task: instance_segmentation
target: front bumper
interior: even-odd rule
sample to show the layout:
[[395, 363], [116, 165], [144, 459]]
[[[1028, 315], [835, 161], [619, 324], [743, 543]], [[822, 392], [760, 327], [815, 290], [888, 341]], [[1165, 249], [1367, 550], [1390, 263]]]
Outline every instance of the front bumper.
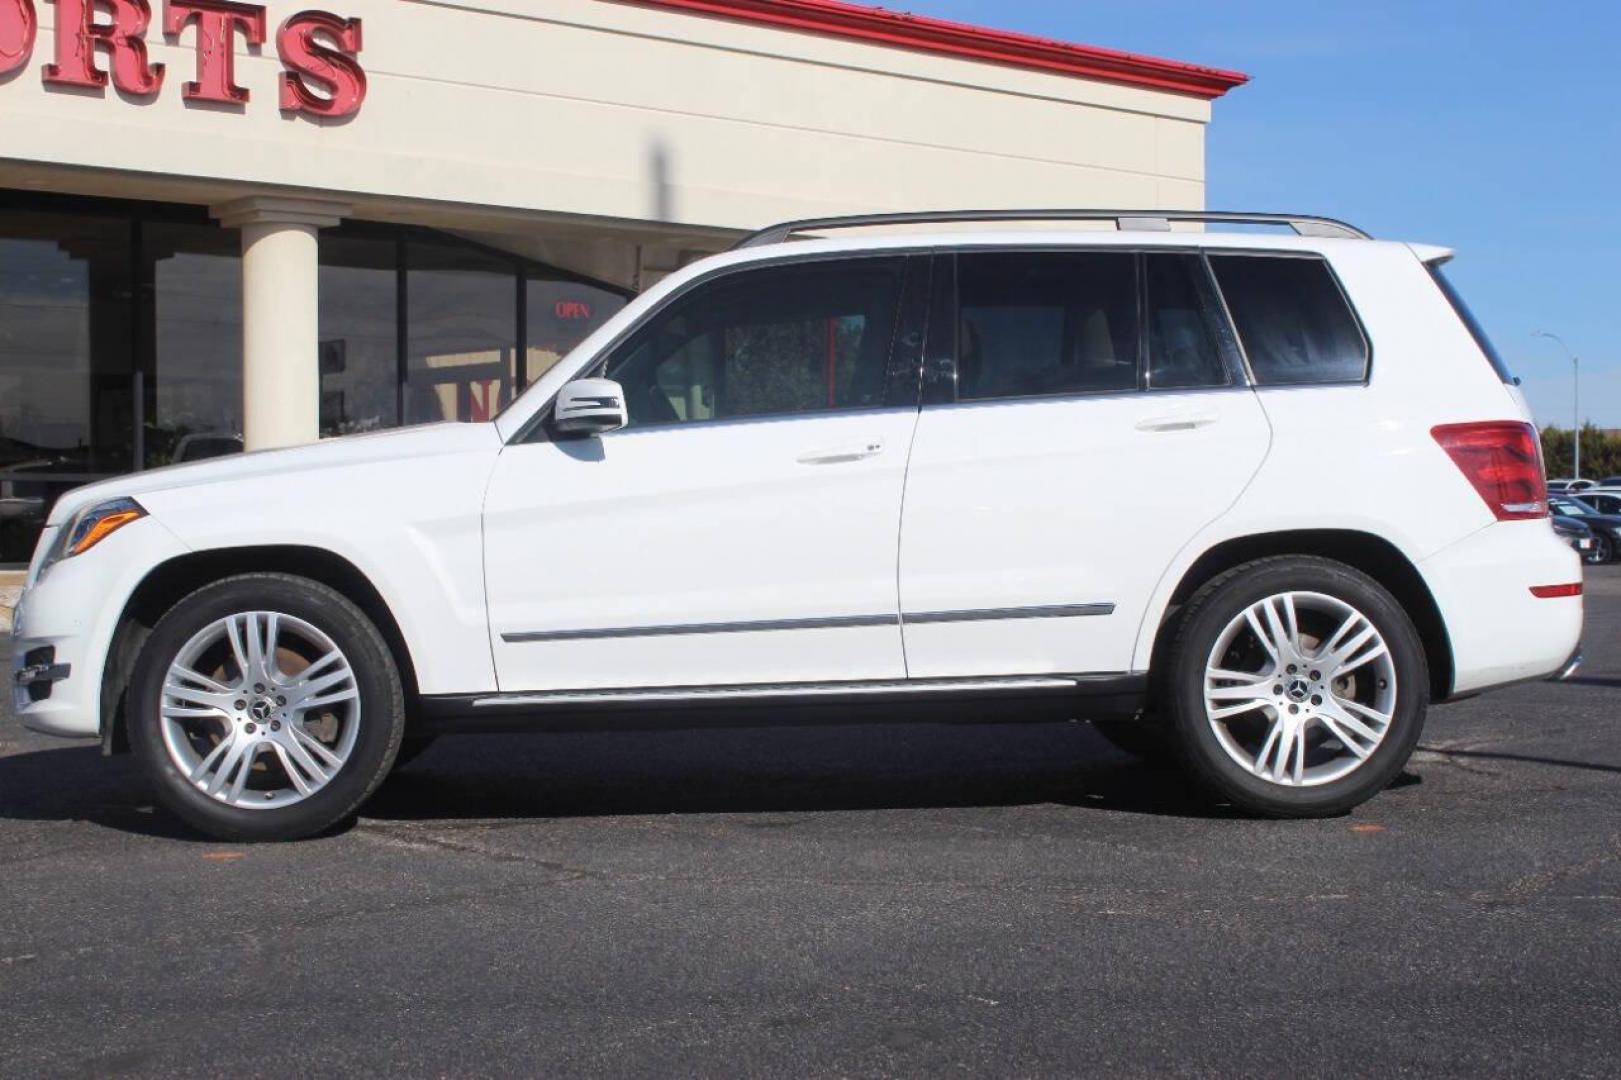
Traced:
[[116, 532], [85, 554], [60, 561], [44, 573], [31, 577], [13, 613], [13, 653], [8, 682], [16, 717], [27, 729], [58, 736], [93, 738], [101, 734], [101, 692], [105, 662], [121, 616], [133, 591], [154, 567], [188, 550], [161, 523], [150, 517]]

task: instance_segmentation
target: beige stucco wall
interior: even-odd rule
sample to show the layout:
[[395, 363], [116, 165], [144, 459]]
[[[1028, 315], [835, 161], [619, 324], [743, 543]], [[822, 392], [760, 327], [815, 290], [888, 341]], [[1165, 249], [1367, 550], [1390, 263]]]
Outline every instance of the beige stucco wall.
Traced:
[[364, 217], [408, 220], [497, 234], [544, 222], [553, 237], [565, 218], [598, 232], [611, 218], [632, 237], [646, 221], [677, 224], [648, 234], [669, 239], [800, 216], [871, 209], [995, 205], [1203, 206], [1203, 132], [1211, 106], [1198, 98], [598, 0], [323, 0], [336, 14], [363, 18], [369, 94], [359, 115], [339, 124], [284, 117], [277, 109], [274, 27], [302, 5], [276, 0], [267, 7], [272, 41], [256, 55], [238, 55], [238, 79], [254, 96], [244, 108], [186, 105], [179, 91], [194, 66], [191, 29], [175, 45], [149, 30], [152, 57], [169, 65], [165, 85], [154, 101], [46, 89], [39, 69], [51, 59], [53, 6], [40, 0], [40, 34], [29, 66], [0, 84], [0, 183], [211, 202], [267, 189], [341, 195]]

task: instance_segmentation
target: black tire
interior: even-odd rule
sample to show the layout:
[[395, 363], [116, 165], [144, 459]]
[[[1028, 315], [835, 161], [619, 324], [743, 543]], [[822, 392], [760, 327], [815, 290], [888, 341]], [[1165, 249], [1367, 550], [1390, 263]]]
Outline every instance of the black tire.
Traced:
[[409, 764], [430, 748], [436, 740], [436, 735], [406, 737], [402, 742], [399, 750], [393, 762], [392, 769], [397, 770]]
[[1593, 546], [1583, 554], [1584, 562], [1590, 565], [1600, 565], [1609, 563], [1614, 557], [1615, 549], [1611, 539], [1595, 529]]
[[1149, 762], [1159, 764], [1176, 761], [1176, 750], [1172, 739], [1163, 724], [1157, 717], [1140, 716], [1133, 718], [1104, 718], [1091, 721], [1092, 728], [1106, 741], [1116, 749]]
[[[1194, 777], [1217, 798], [1254, 814], [1283, 818], [1325, 817], [1343, 814], [1383, 790], [1398, 776], [1420, 738], [1429, 700], [1429, 671], [1421, 640], [1402, 606], [1376, 580], [1345, 564], [1313, 556], [1279, 556], [1258, 560], [1223, 573], [1202, 587], [1187, 605], [1158, 680], [1159, 696], [1180, 755]], [[1228, 623], [1264, 598], [1289, 591], [1317, 592], [1351, 605], [1372, 623], [1387, 644], [1395, 676], [1395, 699], [1388, 728], [1379, 743], [1354, 771], [1316, 786], [1285, 786], [1240, 766], [1224, 749], [1209, 720], [1204, 703], [1205, 665]]]
[[[404, 695], [398, 670], [385, 640], [358, 607], [338, 592], [317, 582], [287, 574], [255, 573], [233, 576], [208, 585], [183, 598], [162, 617], [142, 647], [132, 675], [126, 720], [131, 748], [161, 804], [197, 830], [219, 839], [242, 842], [291, 840], [316, 834], [352, 816], [387, 775], [401, 747], [405, 718]], [[214, 799], [188, 780], [165, 747], [160, 712], [168, 669], [192, 636], [219, 619], [247, 611], [270, 611], [300, 619], [319, 629], [341, 649], [352, 670], [360, 704], [360, 724], [348, 758], [325, 785], [298, 802], [272, 808], [242, 809]]]

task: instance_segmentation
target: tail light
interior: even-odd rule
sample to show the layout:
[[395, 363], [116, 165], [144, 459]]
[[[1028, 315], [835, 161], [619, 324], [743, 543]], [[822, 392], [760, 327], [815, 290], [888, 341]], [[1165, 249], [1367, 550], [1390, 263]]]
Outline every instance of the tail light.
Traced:
[[1539, 436], [1531, 424], [1512, 421], [1490, 421], [1435, 426], [1432, 435], [1478, 492], [1498, 520], [1517, 520], [1541, 518], [1548, 516], [1547, 492]]

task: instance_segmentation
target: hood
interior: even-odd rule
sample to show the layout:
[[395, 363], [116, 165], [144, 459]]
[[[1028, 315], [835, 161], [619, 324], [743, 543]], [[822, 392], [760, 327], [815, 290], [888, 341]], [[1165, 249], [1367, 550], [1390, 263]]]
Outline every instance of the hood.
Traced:
[[423, 457], [482, 449], [498, 451], [502, 443], [493, 423], [447, 422], [337, 437], [302, 446], [250, 452], [128, 474], [70, 490], [56, 501], [46, 525], [58, 526], [80, 510], [106, 500], [180, 488], [250, 480], [259, 476], [329, 468], [334, 466]]

